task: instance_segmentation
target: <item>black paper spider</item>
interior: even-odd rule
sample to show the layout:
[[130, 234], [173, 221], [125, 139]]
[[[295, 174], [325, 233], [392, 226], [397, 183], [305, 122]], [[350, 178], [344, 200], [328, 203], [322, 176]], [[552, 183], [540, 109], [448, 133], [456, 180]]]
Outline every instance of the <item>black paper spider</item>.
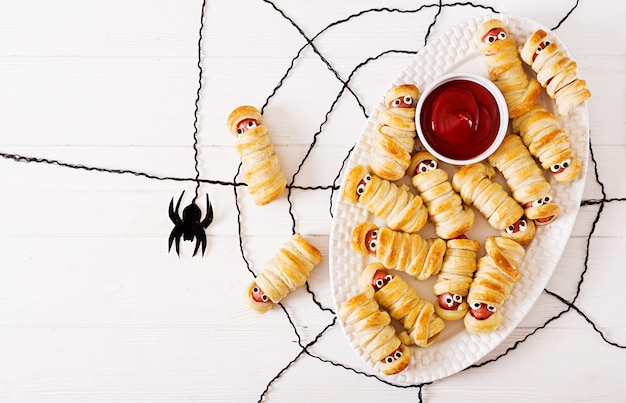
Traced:
[[184, 241], [192, 241], [196, 238], [196, 245], [193, 254], [194, 257], [202, 244], [202, 254], [204, 255], [207, 242], [204, 230], [213, 222], [213, 211], [208, 194], [206, 195], [207, 207], [206, 217], [200, 222], [202, 214], [200, 208], [193, 202], [183, 209], [182, 220], [179, 216], [178, 212], [185, 191], [183, 191], [176, 205], [175, 210], [173, 204], [175, 198], [172, 198], [169, 208], [169, 216], [171, 220], [175, 225], [169, 236], [168, 251], [171, 251], [172, 244], [176, 239], [176, 252], [180, 257], [179, 247], [181, 235]]

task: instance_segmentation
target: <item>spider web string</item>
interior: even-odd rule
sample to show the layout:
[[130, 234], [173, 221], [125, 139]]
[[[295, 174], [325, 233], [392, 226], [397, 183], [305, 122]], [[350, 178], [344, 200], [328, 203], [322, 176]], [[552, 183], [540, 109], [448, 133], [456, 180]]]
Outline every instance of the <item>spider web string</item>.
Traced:
[[[349, 85], [354, 75], [364, 66], [389, 54], [396, 53], [414, 54], [419, 50], [388, 50], [365, 60], [354, 67], [348, 76], [344, 79], [313, 43], [319, 36], [330, 29], [368, 14], [379, 13], [416, 13], [436, 6], [437, 10], [423, 40], [425, 44], [443, 9], [454, 7], [469, 7], [485, 9], [497, 13], [493, 7], [467, 2], [426, 4], [416, 9], [407, 10], [390, 8], [367, 9], [331, 23], [316, 34], [310, 37], [300, 28], [296, 22], [270, 0], [261, 0], [273, 8], [288, 22], [292, 25], [305, 40], [306, 44], [299, 50], [284, 74], [263, 105], [262, 111], [277, 93], [295, 66], [296, 61], [307, 47], [311, 47], [342, 85], [340, 90], [314, 135], [310, 146], [287, 187], [289, 191], [289, 212], [293, 222], [292, 230], [295, 231], [296, 224], [291, 197], [291, 190], [320, 191], [330, 191], [330, 213], [332, 217], [332, 206], [333, 192], [339, 189], [338, 182], [344, 167], [354, 149], [354, 145], [348, 150], [331, 185], [299, 186], [295, 184], [297, 176], [316, 144], [317, 138], [322, 132], [339, 99], [347, 93], [352, 96], [365, 117], [368, 117], [366, 110], [359, 98]], [[14, 162], [47, 164], [72, 169], [115, 174], [132, 175], [152, 180], [185, 182], [192, 181], [196, 183], [196, 197], [200, 183], [232, 187], [237, 211], [237, 220], [240, 252], [244, 263], [250, 273], [254, 276], [245, 249], [242, 233], [242, 212], [238, 201], [239, 197], [238, 189], [247, 184], [237, 181], [241, 168], [240, 164], [232, 181], [225, 181], [200, 178], [198, 147], [198, 107], [201, 90], [199, 86], [195, 103], [194, 122], [194, 157], [196, 174], [194, 178], [161, 176], [134, 170], [105, 168], [64, 162], [59, 160], [0, 152], [0, 157]], [[584, 267], [577, 285], [575, 297], [569, 301], [556, 293], [545, 288], [544, 292], [564, 305], [564, 309], [559, 312], [531, 331], [501, 354], [489, 360], [473, 365], [467, 368], [479, 368], [496, 361], [507, 355], [521, 344], [568, 312], [574, 312], [586, 321], [605, 343], [617, 348], [624, 349], [625, 345], [609, 339], [585, 312], [576, 303], [583, 286], [588, 267], [592, 237], [606, 204], [625, 202], [626, 198], [608, 198], [598, 172], [598, 167], [591, 142], [589, 146], [591, 159], [594, 166], [595, 181], [601, 186], [601, 199], [581, 200], [581, 207], [599, 206], [592, 225], [587, 237]], [[332, 309], [323, 307], [319, 302], [307, 283], [307, 291], [319, 308], [332, 314], [332, 319], [310, 342], [305, 343], [293, 320], [292, 314], [281, 304], [280, 305], [296, 336], [301, 350], [270, 380], [259, 397], [259, 401], [264, 400], [268, 395], [272, 386], [299, 360], [306, 356], [364, 377], [373, 378], [382, 383], [395, 388], [414, 388], [418, 390], [417, 399], [422, 403], [424, 387], [435, 382], [404, 386], [393, 384], [378, 376], [366, 373], [346, 365], [313, 353], [310, 349], [337, 323], [337, 318]], [[552, 30], [558, 29], [580, 4], [577, 0], [574, 5]], [[198, 43], [198, 56], [201, 56], [203, 22], [201, 25]], [[202, 76], [202, 67], [199, 60], [198, 65], [200, 72], [200, 87]], [[204, 16], [205, 0], [202, 1], [202, 16]]]
[[200, 176], [199, 163], [199, 131], [198, 127], [199, 115], [199, 106], [203, 84], [202, 48], [203, 40], [204, 20], [206, 4], [206, 0], [202, 0], [201, 6], [200, 25], [198, 33], [197, 50], [198, 85], [194, 105], [194, 118], [193, 125], [194, 129], [193, 136], [194, 161], [195, 179], [196, 184], [195, 190], [194, 203], [198, 198], [201, 181], [199, 180]]

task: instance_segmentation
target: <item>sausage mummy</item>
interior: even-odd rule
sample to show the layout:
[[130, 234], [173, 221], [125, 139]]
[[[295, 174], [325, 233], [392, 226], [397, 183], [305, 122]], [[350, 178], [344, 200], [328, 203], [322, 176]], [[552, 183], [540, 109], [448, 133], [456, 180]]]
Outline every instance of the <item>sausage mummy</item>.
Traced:
[[260, 313], [265, 313], [278, 303], [290, 292], [303, 285], [314, 268], [322, 259], [322, 255], [319, 250], [304, 239], [301, 234], [295, 233], [265, 265], [264, 269], [256, 278], [247, 289], [246, 300], [249, 306]]
[[478, 267], [471, 285], [467, 299], [470, 308], [463, 321], [467, 330], [473, 333], [488, 333], [493, 331], [499, 324], [501, 317], [500, 308], [510, 295], [513, 287], [520, 277], [519, 267], [525, 254], [524, 248], [516, 242], [506, 238], [498, 237], [487, 237], [485, 247], [487, 254], [478, 260]]
[[545, 178], [542, 170], [537, 164], [519, 136], [514, 134], [508, 134], [500, 146], [488, 159], [489, 163], [502, 173], [508, 186], [512, 193], [512, 197], [524, 207], [525, 216], [529, 219], [534, 220], [537, 225], [545, 225], [555, 220], [559, 213], [559, 206], [552, 201], [551, 186]]
[[534, 236], [535, 232], [534, 222], [524, 217], [524, 210], [504, 189], [501, 185], [491, 180], [495, 175], [495, 169], [483, 161], [462, 167], [453, 175], [452, 182], [453, 188], [458, 192], [465, 203], [471, 204], [479, 210], [493, 228], [500, 230], [502, 236], [513, 239], [523, 245], [530, 243]]
[[452, 239], [447, 241], [447, 247], [442, 266], [436, 281], [433, 287], [433, 292], [438, 299], [435, 305], [435, 311], [438, 316], [446, 320], [455, 320], [463, 318], [467, 312], [469, 307], [466, 300], [473, 277], [477, 267], [477, 253], [481, 244], [477, 241], [465, 238], [458, 239]]
[[378, 116], [380, 123], [374, 135], [373, 141], [374, 145], [371, 151], [369, 162], [372, 172], [381, 178], [393, 181], [401, 179], [404, 175], [409, 165], [416, 135], [415, 111], [419, 90], [415, 85], [405, 84], [393, 88], [387, 93], [384, 101], [385, 107]]
[[522, 61], [519, 56], [517, 46], [514, 38], [508, 35], [506, 26], [501, 20], [493, 19], [483, 23], [477, 35], [479, 51], [484, 55], [489, 77], [500, 90], [504, 96], [508, 107], [509, 115], [511, 119], [524, 113], [536, 102], [542, 87], [536, 79], [529, 79], [523, 67]]
[[286, 186], [286, 179], [281, 167], [279, 157], [275, 152], [267, 129], [262, 123], [261, 114], [255, 107], [245, 105], [239, 107], [232, 111], [227, 120], [228, 127], [232, 135], [236, 136], [236, 149], [242, 160], [244, 182], [248, 185], [248, 190], [257, 205], [266, 205], [280, 196]]
[[412, 233], [419, 231], [426, 223], [428, 216], [428, 212], [420, 197], [411, 193], [406, 185], [399, 187], [393, 183], [370, 173], [365, 166], [357, 165], [349, 172], [344, 183], [343, 197], [354, 204], [360, 203], [371, 213], [384, 220], [391, 229]]
[[577, 64], [563, 52], [559, 48], [557, 44], [549, 40], [547, 32], [541, 29], [534, 32], [519, 49], [521, 57], [537, 74], [537, 79], [544, 88], [549, 96], [554, 99], [557, 106], [558, 113], [563, 116], [567, 115], [571, 108], [580, 104], [592, 96], [586, 85], [586, 81], [579, 79]]
[[431, 345], [443, 329], [445, 325], [442, 319], [435, 314], [434, 307], [432, 303], [419, 297], [416, 291], [403, 279], [399, 276], [390, 274], [379, 261], [370, 264], [362, 271], [361, 278], [364, 285], [372, 287], [376, 301], [389, 312], [391, 318], [399, 321], [406, 331], [399, 336], [405, 344], [414, 344], [420, 347], [427, 347]]
[[526, 113], [512, 120], [512, 127], [515, 132], [519, 133], [524, 143], [530, 152], [539, 162], [544, 169], [550, 170], [554, 178], [559, 182], [569, 182], [575, 179], [582, 168], [582, 164], [574, 155], [569, 138], [564, 131], [560, 129], [557, 118], [540, 104], [536, 104]]
[[408, 172], [412, 179], [412, 184], [418, 191], [428, 210], [430, 219], [435, 225], [435, 234], [444, 239], [453, 239], [463, 234], [472, 228], [475, 216], [473, 210], [462, 203], [462, 199], [454, 190], [449, 180], [448, 173], [442, 169], [438, 168], [438, 161], [433, 155], [424, 151], [416, 153], [413, 157]]
[[410, 363], [410, 353], [408, 348], [397, 335], [395, 329], [391, 323], [391, 316], [386, 312], [381, 310], [378, 304], [373, 298], [373, 293], [370, 289], [349, 299], [339, 307], [337, 314], [342, 321], [352, 327], [361, 346], [373, 362], [377, 364], [380, 371], [387, 375], [397, 374], [405, 369]]
[[419, 280], [424, 280], [440, 271], [447, 244], [441, 239], [424, 239], [418, 234], [414, 234], [393, 230], [387, 227], [379, 227], [375, 224], [370, 222], [362, 222], [355, 227], [352, 234], [351, 245], [356, 252], [366, 255], [373, 255], [388, 269], [403, 271]]

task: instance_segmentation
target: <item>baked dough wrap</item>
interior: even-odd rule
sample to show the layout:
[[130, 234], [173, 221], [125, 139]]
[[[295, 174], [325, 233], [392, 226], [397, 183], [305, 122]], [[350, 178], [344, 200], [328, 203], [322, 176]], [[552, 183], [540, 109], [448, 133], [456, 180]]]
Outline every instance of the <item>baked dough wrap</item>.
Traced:
[[414, 84], [404, 84], [390, 89], [386, 95], [384, 101], [385, 108], [381, 109], [378, 116], [379, 124], [373, 138], [373, 146], [370, 152], [369, 165], [374, 174], [384, 179], [395, 181], [403, 177], [409, 165], [416, 135], [415, 111], [419, 90]]
[[360, 345], [368, 355], [372, 362], [376, 364], [381, 372], [387, 375], [397, 374], [405, 369], [410, 363], [411, 358], [408, 347], [400, 340], [392, 324], [390, 315], [386, 312], [381, 310], [378, 304], [373, 297], [373, 291], [369, 289], [350, 298], [340, 306], [337, 313], [339, 318], [353, 329]]
[[412, 233], [419, 231], [426, 224], [428, 217], [428, 211], [421, 198], [411, 192], [406, 185], [399, 187], [393, 183], [370, 173], [367, 167], [358, 164], [348, 174], [343, 185], [343, 197], [354, 204], [359, 203], [376, 216], [386, 221], [387, 226], [392, 229]]
[[498, 325], [501, 318], [500, 308], [510, 295], [513, 287], [520, 277], [519, 267], [526, 253], [523, 247], [514, 241], [501, 237], [488, 237], [485, 242], [486, 255], [478, 260], [477, 269], [467, 297], [467, 301], [470, 308], [464, 319], [465, 328], [472, 333], [491, 333]]
[[295, 233], [288, 242], [282, 245], [272, 259], [266, 262], [264, 269], [249, 286], [246, 292], [246, 301], [249, 306], [260, 313], [265, 313], [282, 300], [288, 293], [305, 284], [310, 273], [322, 259], [322, 254], [317, 248], [304, 239], [300, 233]]
[[465, 238], [453, 239], [447, 241], [447, 247], [442, 266], [436, 281], [433, 287], [433, 293], [438, 299], [436, 304], [434, 304], [436, 314], [444, 320], [455, 320], [463, 318], [467, 312], [469, 307], [466, 300], [477, 266], [477, 253], [481, 244], [477, 241]]
[[535, 104], [528, 112], [512, 120], [512, 127], [515, 132], [520, 134], [524, 144], [545, 170], [550, 170], [555, 180], [559, 182], [569, 182], [576, 179], [583, 165], [574, 155], [569, 138], [559, 126], [557, 118], [540, 104]]
[[550, 97], [554, 99], [559, 115], [566, 116], [572, 108], [582, 103], [591, 97], [591, 93], [586, 86], [586, 81], [579, 78], [577, 64], [562, 51], [561, 51], [556, 43], [550, 41], [546, 31], [539, 29], [533, 33], [519, 49], [520, 56], [537, 74], [537, 79]]
[[513, 239], [523, 245], [530, 243], [536, 231], [534, 222], [524, 217], [524, 209], [504, 189], [500, 184], [491, 180], [495, 175], [494, 167], [482, 161], [477, 163], [467, 165], [461, 168], [453, 175], [452, 182], [453, 188], [458, 192], [465, 203], [470, 204], [477, 208], [487, 220], [492, 227], [501, 231], [502, 236]]
[[517, 46], [514, 38], [508, 35], [506, 25], [501, 20], [492, 19], [482, 24], [476, 35], [479, 52], [483, 54], [489, 77], [500, 90], [506, 101], [510, 118], [524, 114], [536, 101], [541, 91], [541, 86], [537, 80], [528, 78], [518, 53]]
[[454, 190], [449, 180], [448, 173], [439, 167], [439, 161], [431, 154], [425, 151], [420, 151], [413, 156], [407, 174], [412, 177], [412, 184], [418, 191], [428, 210], [430, 219], [435, 225], [435, 232], [438, 237], [445, 239], [453, 239], [464, 234], [472, 228], [475, 218], [473, 210], [463, 203], [461, 198]]
[[441, 268], [446, 247], [445, 241], [439, 238], [425, 239], [418, 234], [414, 234], [393, 230], [387, 227], [379, 227], [375, 224], [370, 222], [362, 222], [354, 228], [351, 241], [352, 247], [355, 251], [361, 254], [375, 256], [386, 268], [405, 272], [418, 280], [424, 280], [438, 273]]
[[405, 334], [399, 335], [405, 344], [414, 344], [420, 347], [428, 347], [433, 343], [445, 326], [444, 321], [435, 314], [435, 310], [432, 303], [419, 297], [415, 289], [399, 276], [390, 274], [380, 262], [375, 262], [368, 265], [361, 274], [361, 280], [364, 286], [374, 290], [374, 297], [379, 304], [389, 312], [391, 318], [399, 321], [405, 330]]
[[248, 191], [257, 205], [265, 205], [278, 198], [286, 187], [286, 179], [282, 169], [279, 157], [275, 152], [267, 128], [263, 124], [260, 112], [253, 106], [243, 105], [232, 111], [227, 120], [228, 127], [232, 135], [237, 138], [235, 146], [242, 162], [243, 181], [248, 185]]
[[499, 147], [487, 160], [490, 164], [502, 173], [514, 199], [524, 208], [524, 213], [527, 218], [535, 221], [536, 225], [544, 225], [554, 221], [559, 216], [559, 206], [553, 202], [551, 186], [545, 178], [543, 171], [537, 164], [519, 136], [515, 134], [508, 134]]

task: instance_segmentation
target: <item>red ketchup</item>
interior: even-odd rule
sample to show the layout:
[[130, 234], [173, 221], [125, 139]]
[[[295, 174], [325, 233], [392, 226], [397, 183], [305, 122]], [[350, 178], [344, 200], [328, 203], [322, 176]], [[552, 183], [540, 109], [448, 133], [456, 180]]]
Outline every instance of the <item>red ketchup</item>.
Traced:
[[469, 80], [459, 79], [446, 82], [431, 92], [424, 101], [420, 119], [420, 123], [425, 139], [435, 151], [449, 158], [458, 160], [474, 158], [488, 149], [496, 138], [500, 124], [500, 117], [496, 100], [489, 91], [479, 84]]

